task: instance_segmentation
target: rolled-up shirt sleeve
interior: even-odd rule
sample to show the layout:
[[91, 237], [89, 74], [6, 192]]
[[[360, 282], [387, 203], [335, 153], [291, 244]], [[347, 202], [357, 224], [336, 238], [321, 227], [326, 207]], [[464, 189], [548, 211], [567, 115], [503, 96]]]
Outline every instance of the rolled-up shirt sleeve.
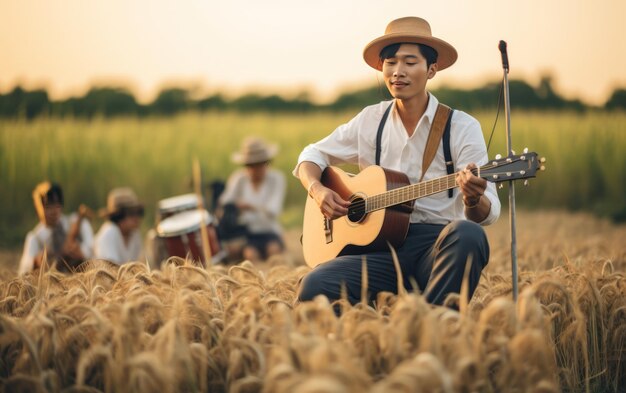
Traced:
[[241, 193], [241, 184], [245, 179], [245, 173], [241, 170], [237, 170], [230, 175], [226, 183], [225, 189], [219, 198], [219, 203], [221, 207], [227, 204], [236, 202], [237, 198]]
[[33, 232], [29, 232], [26, 237], [24, 244], [23, 252], [20, 261], [18, 269], [18, 274], [22, 275], [33, 270], [34, 266], [34, 260], [37, 255], [41, 250], [37, 242], [36, 236]]
[[363, 110], [350, 121], [336, 128], [330, 135], [319, 141], [305, 147], [299, 156], [297, 164], [292, 173], [296, 177], [298, 177], [298, 170], [301, 163], [306, 161], [314, 163], [319, 166], [322, 171], [330, 165], [335, 165], [344, 163], [353, 164], [358, 163], [358, 133], [363, 121]]
[[118, 242], [121, 242], [120, 235], [116, 233], [115, 229], [111, 227], [113, 224], [109, 222], [105, 222], [105, 223], [96, 237], [94, 247], [94, 258], [108, 260], [120, 264], [124, 262], [120, 249], [123, 246]]
[[87, 219], [83, 219], [81, 223], [80, 230], [81, 237], [80, 246], [81, 251], [85, 259], [89, 259], [93, 257], [94, 241], [94, 234], [93, 229], [91, 225]]
[[286, 180], [284, 174], [280, 172], [276, 171], [272, 171], [271, 176], [272, 181], [271, 183], [273, 192], [269, 194], [268, 199], [265, 204], [265, 209], [272, 219], [276, 219], [281, 213], [283, 208], [286, 191]]

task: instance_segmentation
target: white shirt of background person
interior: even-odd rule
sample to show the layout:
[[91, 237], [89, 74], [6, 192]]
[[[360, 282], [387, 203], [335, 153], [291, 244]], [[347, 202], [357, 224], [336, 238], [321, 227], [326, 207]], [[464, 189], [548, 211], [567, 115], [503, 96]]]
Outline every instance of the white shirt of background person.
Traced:
[[[18, 268], [18, 274], [22, 275], [33, 270], [35, 257], [45, 249], [52, 250], [52, 229], [41, 222], [28, 232], [24, 245], [23, 253]], [[86, 259], [92, 258], [93, 253], [94, 237], [93, 230], [90, 224], [87, 220], [83, 220], [80, 227], [80, 248]], [[60, 219], [61, 224], [65, 232], [68, 233], [72, 225], [78, 219], [78, 215], [74, 213], [69, 216], [63, 215]]]
[[134, 230], [130, 235], [127, 243], [125, 242], [122, 234], [118, 226], [112, 222], [108, 221], [102, 225], [96, 236], [94, 251], [95, 258], [108, 260], [118, 264], [122, 264], [131, 261], [138, 261], [141, 255], [143, 246], [142, 236], [139, 230]]

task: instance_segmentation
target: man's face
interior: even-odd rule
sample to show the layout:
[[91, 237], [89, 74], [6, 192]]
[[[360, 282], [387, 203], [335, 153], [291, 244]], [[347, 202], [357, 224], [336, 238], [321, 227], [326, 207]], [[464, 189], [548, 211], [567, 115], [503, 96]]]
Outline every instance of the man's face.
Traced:
[[249, 165], [246, 165], [246, 169], [249, 176], [252, 182], [258, 182], [262, 181], [265, 176], [267, 169], [268, 165], [267, 161], [262, 163], [253, 164]]
[[427, 62], [416, 44], [402, 44], [399, 48], [395, 56], [384, 60], [382, 70], [385, 83], [392, 96], [398, 99], [406, 100], [425, 93], [426, 82], [435, 75], [437, 68], [436, 63], [431, 65], [430, 70], [427, 66]]
[[132, 214], [127, 216], [118, 222], [118, 226], [123, 235], [127, 235], [141, 226], [142, 216], [138, 214]]
[[54, 227], [59, 221], [62, 214], [62, 205], [58, 203], [51, 203], [44, 206], [44, 215], [45, 225], [49, 227]]

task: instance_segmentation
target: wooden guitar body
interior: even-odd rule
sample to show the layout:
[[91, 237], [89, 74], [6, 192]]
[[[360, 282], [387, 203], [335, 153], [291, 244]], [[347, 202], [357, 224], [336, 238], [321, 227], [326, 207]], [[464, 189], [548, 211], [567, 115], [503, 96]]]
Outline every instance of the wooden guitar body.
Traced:
[[338, 193], [341, 197], [352, 202], [351, 214], [332, 220], [326, 220], [315, 201], [309, 196], [306, 201], [302, 242], [306, 264], [312, 267], [344, 254], [353, 254], [388, 249], [387, 240], [396, 248], [401, 245], [407, 234], [413, 202], [409, 201], [386, 209], [382, 209], [363, 214], [358, 208], [370, 196], [382, 194], [390, 190], [409, 185], [409, 180], [405, 174], [376, 166], [369, 166], [357, 175], [351, 175], [335, 167], [328, 167], [323, 173], [321, 180], [322, 184]]

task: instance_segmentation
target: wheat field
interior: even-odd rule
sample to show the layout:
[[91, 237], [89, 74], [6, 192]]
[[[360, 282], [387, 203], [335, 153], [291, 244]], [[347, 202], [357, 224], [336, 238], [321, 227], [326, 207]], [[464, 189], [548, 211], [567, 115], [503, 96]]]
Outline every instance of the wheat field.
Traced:
[[295, 230], [289, 235], [289, 253], [258, 266], [245, 261], [237, 265], [202, 268], [182, 259], [171, 259], [158, 270], [151, 270], [141, 261], [118, 266], [94, 260], [74, 275], [65, 275], [49, 270], [19, 278], [5, 263], [0, 288], [0, 387], [7, 392], [316, 392], [609, 392], [626, 390], [626, 247], [626, 228], [583, 214], [518, 211], [518, 256], [520, 268], [520, 295], [516, 305], [511, 299], [507, 217], [487, 229], [493, 253], [473, 300], [459, 311], [427, 305], [419, 293], [381, 294], [376, 303], [352, 306], [340, 301], [341, 317], [323, 297], [304, 304], [295, 304], [298, 281], [309, 269], [301, 264]]
[[[274, 165], [288, 174], [303, 146], [320, 138], [355, 114], [284, 115], [220, 113], [189, 113], [169, 118], [105, 120], [41, 119], [31, 122], [0, 121], [0, 245], [7, 248], [0, 251], [0, 391], [13, 392], [340, 392], [626, 392], [626, 225], [613, 224], [589, 214], [542, 210], [518, 210], [517, 243], [520, 294], [517, 303], [512, 302], [508, 221], [505, 207], [499, 222], [487, 228], [492, 256], [471, 302], [454, 295], [449, 301], [461, 305], [461, 312], [426, 304], [419, 293], [381, 294], [375, 304], [329, 304], [323, 297], [302, 305], [295, 302], [299, 281], [310, 269], [304, 265], [299, 240], [305, 190], [289, 176], [285, 215], [288, 252], [258, 266], [245, 261], [235, 265], [201, 268], [188, 261], [173, 258], [154, 271], [140, 261], [119, 267], [93, 260], [72, 276], [48, 270], [16, 278], [19, 250], [15, 249], [36, 220], [29, 196], [33, 186], [44, 178], [59, 180], [66, 190], [68, 212], [83, 202], [94, 208], [104, 206], [107, 191], [114, 186], [132, 185], [147, 206], [154, 206], [159, 199], [191, 190], [191, 159], [199, 158], [205, 180], [223, 177], [235, 168], [229, 157], [245, 135], [259, 135], [282, 146]], [[519, 207], [584, 209], [617, 218], [626, 213], [623, 195], [626, 182], [625, 113], [527, 113], [515, 113], [512, 124], [518, 150], [525, 146], [548, 158], [547, 169], [526, 188], [516, 188]], [[486, 112], [477, 116], [488, 139], [494, 115]], [[499, 130], [489, 151], [491, 156], [504, 151], [502, 134]], [[150, 207], [143, 228], [153, 225]], [[334, 306], [341, 307], [341, 316], [335, 315]]]

